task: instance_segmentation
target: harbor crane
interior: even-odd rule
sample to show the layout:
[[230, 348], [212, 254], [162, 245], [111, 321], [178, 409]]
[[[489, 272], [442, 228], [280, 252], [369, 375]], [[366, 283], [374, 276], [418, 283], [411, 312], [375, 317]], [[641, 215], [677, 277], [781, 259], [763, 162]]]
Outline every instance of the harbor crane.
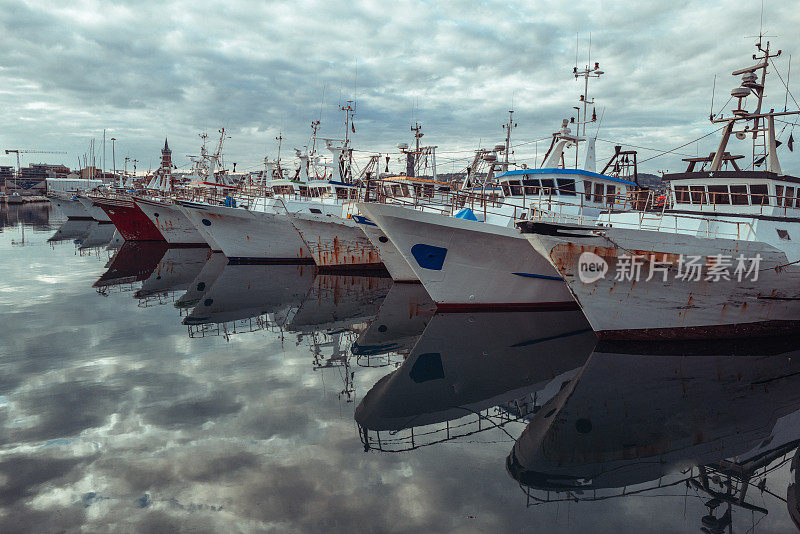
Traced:
[[20, 154], [65, 154], [68, 152], [60, 151], [48, 151], [34, 150], [12, 149], [6, 149], [5, 152], [6, 155], [13, 153], [16, 154], [17, 169], [17, 173], [20, 174]]

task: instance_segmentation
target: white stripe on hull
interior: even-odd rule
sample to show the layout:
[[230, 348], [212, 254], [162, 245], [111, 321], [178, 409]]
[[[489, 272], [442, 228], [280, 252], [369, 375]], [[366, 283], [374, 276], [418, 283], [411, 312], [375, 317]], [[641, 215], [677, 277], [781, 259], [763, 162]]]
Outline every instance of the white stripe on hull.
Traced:
[[[574, 300], [553, 267], [536, 254], [531, 254], [528, 244], [517, 230], [389, 205], [370, 204], [359, 206], [386, 234], [412, 268], [435, 302], [441, 307], [519, 306], [524, 307], [549, 306], [575, 306]], [[444, 257], [440, 265], [427, 263], [417, 245], [436, 248]]]
[[295, 260], [302, 261], [311, 259], [306, 246], [285, 213], [271, 213], [248, 211], [247, 209], [184, 203], [183, 208], [191, 222], [215, 243], [212, 248], [222, 251], [230, 260], [279, 260], [288, 261]]
[[411, 267], [393, 243], [377, 225], [364, 223], [356, 221], [374, 248], [376, 248], [384, 266], [388, 271], [395, 282], [419, 282], [419, 279]]
[[[795, 264], [776, 271], [775, 266], [788, 264], [785, 253], [763, 242], [717, 238], [712, 239], [672, 233], [614, 228], [583, 228], [559, 235], [525, 234], [535, 249], [558, 269], [595, 330], [601, 337], [625, 339], [675, 338], [686, 339], [760, 335], [780, 332], [800, 322], [800, 269]], [[733, 275], [730, 280], [707, 281], [705, 267], [699, 281], [676, 279], [678, 256], [701, 256], [704, 267], [712, 263], [715, 255], [754, 257], [759, 254], [761, 258], [757, 282], [745, 276], [741, 282]], [[664, 253], [673, 265], [664, 283], [662, 274], [657, 274], [648, 282], [649, 263], [645, 261], [638, 281], [616, 280], [618, 258], [634, 254], [648, 256], [653, 253], [660, 262]], [[578, 259], [583, 252], [591, 252], [603, 258], [609, 266], [607, 274], [595, 282], [583, 283], [578, 276]]]
[[369, 241], [364, 233], [352, 219], [347, 219], [331, 215], [299, 213], [293, 213], [289, 215], [292, 223], [304, 241], [312, 257], [318, 266], [361, 266], [380, 265], [381, 259], [377, 251]]
[[164, 202], [145, 200], [137, 198], [135, 201], [137, 205], [154, 224], [167, 242], [171, 245], [184, 245], [188, 244], [199, 245], [208, 245], [207, 241], [198, 231], [192, 223], [178, 206]]

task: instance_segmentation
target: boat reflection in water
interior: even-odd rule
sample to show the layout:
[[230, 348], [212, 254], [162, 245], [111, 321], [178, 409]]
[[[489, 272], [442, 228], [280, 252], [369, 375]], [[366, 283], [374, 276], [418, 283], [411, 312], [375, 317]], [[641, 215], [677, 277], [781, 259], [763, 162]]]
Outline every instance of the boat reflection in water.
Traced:
[[382, 304], [392, 284], [391, 278], [382, 276], [317, 274], [300, 307], [289, 323], [288, 330], [306, 333], [323, 331], [332, 332], [337, 330], [357, 328], [359, 332], [366, 328], [367, 322], [374, 318]]
[[297, 334], [297, 345], [305, 344], [312, 355], [314, 371], [329, 369], [337, 370], [343, 385], [338, 395], [340, 400], [353, 401], [355, 391], [354, 372], [351, 367], [351, 348], [357, 336], [366, 329], [381, 307], [392, 284], [391, 278], [382, 276], [317, 274], [302, 304], [287, 322], [286, 330]]
[[189, 337], [203, 337], [211, 335], [227, 335], [264, 329], [272, 325], [282, 326], [291, 310], [299, 307], [314, 280], [314, 268], [307, 265], [277, 265], [225, 264], [219, 274], [215, 272], [222, 260], [214, 254], [214, 264], [206, 263], [210, 269], [201, 271], [208, 279], [196, 281], [177, 302], [186, 303], [195, 301], [196, 305], [182, 322], [189, 327]]
[[185, 292], [207, 262], [212, 253], [208, 247], [173, 247], [167, 249], [154, 268], [149, 277], [143, 280], [141, 288], [134, 293], [134, 298], [139, 299], [139, 306], [144, 307], [172, 302], [172, 296], [178, 291]]
[[97, 252], [108, 247], [115, 235], [115, 227], [109, 223], [102, 223], [92, 220], [89, 228], [85, 235], [75, 241], [79, 250], [82, 254]]
[[374, 449], [390, 452], [409, 450], [503, 426], [513, 421], [520, 423], [537, 411], [542, 402], [554, 394], [577, 373], [593, 349], [597, 339], [580, 311], [480, 313], [470, 314], [435, 314], [408, 357], [400, 367], [377, 382], [354, 411], [365, 450]]
[[705, 532], [719, 532], [730, 527], [735, 507], [745, 511], [749, 525], [751, 513], [766, 514], [767, 510], [753, 501], [762, 502], [763, 491], [781, 491], [768, 487], [767, 474], [788, 459], [800, 441], [800, 347], [771, 346], [769, 351], [761, 341], [758, 347], [738, 346], [736, 352], [720, 349], [687, 355], [686, 345], [672, 349], [669, 345], [649, 354], [641, 354], [641, 345], [600, 345], [573, 380], [542, 407], [519, 437], [506, 461], [507, 469], [525, 491], [529, 505], [563, 501], [598, 500], [644, 493], [673, 485], [706, 494], [708, 513], [700, 519]]
[[212, 253], [202, 268], [189, 285], [186, 291], [174, 304], [175, 308], [185, 309], [194, 307], [222, 273], [228, 263], [228, 259], [221, 252]]
[[412, 349], [430, 321], [436, 310], [435, 305], [422, 284], [395, 283], [391, 286], [375, 318], [353, 343], [352, 351], [357, 357], [357, 365], [365, 367], [381, 367], [389, 365], [399, 366]]
[[48, 240], [49, 243], [60, 243], [66, 241], [82, 241], [88, 234], [92, 227], [98, 223], [90, 219], [68, 219], [62, 224]]
[[133, 284], [145, 280], [151, 275], [166, 252], [168, 248], [165, 242], [151, 242], [127, 241], [116, 252], [109, 262], [106, 271], [93, 285], [101, 294], [105, 294], [110, 288], [114, 287], [123, 291], [134, 291]]

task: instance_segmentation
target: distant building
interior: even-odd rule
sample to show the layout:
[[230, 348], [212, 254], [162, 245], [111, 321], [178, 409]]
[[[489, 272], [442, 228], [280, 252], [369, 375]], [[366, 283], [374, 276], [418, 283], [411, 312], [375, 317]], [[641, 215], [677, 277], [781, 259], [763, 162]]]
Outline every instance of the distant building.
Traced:
[[[47, 178], [66, 178], [70, 172], [69, 168], [63, 165], [39, 164], [31, 164], [27, 167], [20, 168], [19, 175], [11, 182], [12, 188], [27, 190], [31, 189], [44, 191], [46, 188], [46, 182]], [[10, 183], [6, 179], [6, 187], [9, 188]]]
[[0, 190], [5, 190], [6, 186], [6, 182], [12, 180], [14, 175], [14, 167], [10, 166], [0, 166]]

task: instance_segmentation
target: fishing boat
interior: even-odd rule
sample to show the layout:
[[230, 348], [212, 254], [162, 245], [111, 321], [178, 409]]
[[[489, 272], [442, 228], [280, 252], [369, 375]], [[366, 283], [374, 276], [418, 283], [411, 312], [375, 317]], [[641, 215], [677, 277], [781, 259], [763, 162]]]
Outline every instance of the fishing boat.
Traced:
[[[386, 234], [442, 311], [502, 310], [544, 308], [560, 309], [577, 307], [557, 271], [546, 261], [526, 249], [527, 243], [514, 226], [515, 220], [530, 210], [552, 219], [592, 222], [607, 206], [624, 204], [628, 192], [637, 189], [635, 155], [618, 149], [600, 174], [595, 171], [594, 139], [589, 139], [584, 169], [563, 168], [564, 151], [585, 139], [570, 132], [568, 120], [563, 120], [561, 129], [553, 135], [550, 147], [539, 169], [508, 170], [493, 178], [491, 172], [484, 182], [467, 181], [448, 204], [460, 208], [454, 213], [446, 206], [436, 212], [433, 206], [417, 209], [397, 204], [359, 203], [357, 208]], [[509, 132], [514, 122], [510, 119], [507, 126]]]
[[102, 224], [106, 224], [111, 223], [111, 220], [102, 208], [94, 203], [94, 201], [84, 194], [76, 194], [73, 198], [79, 202], [84, 208], [91, 218]]
[[[532, 214], [518, 225], [538, 253], [558, 271], [600, 337], [623, 339], [748, 337], [800, 330], [800, 196], [800, 178], [784, 174], [778, 161], [776, 122], [799, 111], [763, 112], [764, 83], [772, 58], [779, 56], [759, 39], [754, 65], [732, 72], [743, 81], [730, 93], [739, 103], [730, 115], [712, 114], [711, 123], [720, 125], [721, 137], [717, 150], [706, 157], [689, 158], [686, 172], [663, 175], [669, 186], [667, 201], [659, 209], [631, 210], [610, 210], [600, 217], [600, 226], [546, 221]], [[753, 166], [742, 169], [737, 162], [745, 156], [731, 154], [727, 148], [732, 138], [752, 140]], [[743, 107], [749, 95], [756, 109], [748, 111]]]
[[[264, 160], [267, 171], [259, 183], [254, 184], [227, 199], [225, 205], [177, 200], [178, 203], [194, 226], [207, 241], [212, 242], [233, 262], [297, 263], [314, 263], [307, 245], [298, 233], [288, 215], [300, 212], [324, 216], [341, 214], [343, 202], [357, 197], [357, 187], [350, 182], [349, 160], [352, 155], [347, 140], [343, 142], [325, 138], [326, 146], [333, 156], [329, 174], [324, 170], [321, 179], [309, 174], [311, 160], [315, 158], [313, 149], [304, 154], [298, 152], [301, 165], [297, 180], [286, 179], [279, 171], [279, 160]], [[318, 124], [314, 123], [313, 140]]]
[[[388, 270], [395, 281], [417, 281], [416, 277], [388, 239], [383, 234], [375, 224], [357, 210], [356, 204], [353, 200], [342, 202], [342, 214], [310, 214], [303, 211], [289, 215], [294, 225], [307, 245], [318, 266], [333, 269], [385, 269], [384, 256], [389, 262]], [[421, 147], [419, 141], [423, 135], [419, 122], [412, 126], [417, 146], [411, 150], [406, 142], [398, 145], [406, 162], [406, 174], [402, 176], [380, 178], [380, 167], [381, 155], [373, 155], [355, 181], [362, 186], [365, 200], [372, 199], [383, 202], [402, 203], [422, 209], [431, 204], [437, 205], [448, 198], [453, 184], [437, 181], [436, 146]], [[425, 171], [432, 172], [432, 177], [422, 176]]]
[[74, 193], [58, 191], [50, 191], [46, 196], [55, 207], [68, 219], [82, 220], [80, 219], [93, 220], [92, 214], [88, 213], [85, 207], [76, 197]]
[[148, 217], [136, 204], [131, 196], [124, 194], [89, 194], [89, 198], [106, 213], [118, 231], [126, 241], [165, 241], [163, 235]]
[[[196, 229], [185, 214], [170, 196], [174, 191], [174, 185], [172, 175], [172, 167], [171, 150], [165, 138], [165, 145], [161, 152], [161, 166], [154, 174], [148, 186], [149, 190], [157, 192], [154, 196], [135, 196], [133, 199], [137, 206], [153, 223], [170, 246], [197, 245], [208, 245], [207, 241]], [[211, 173], [213, 178], [213, 165]], [[222, 139], [220, 143], [221, 149]]]

